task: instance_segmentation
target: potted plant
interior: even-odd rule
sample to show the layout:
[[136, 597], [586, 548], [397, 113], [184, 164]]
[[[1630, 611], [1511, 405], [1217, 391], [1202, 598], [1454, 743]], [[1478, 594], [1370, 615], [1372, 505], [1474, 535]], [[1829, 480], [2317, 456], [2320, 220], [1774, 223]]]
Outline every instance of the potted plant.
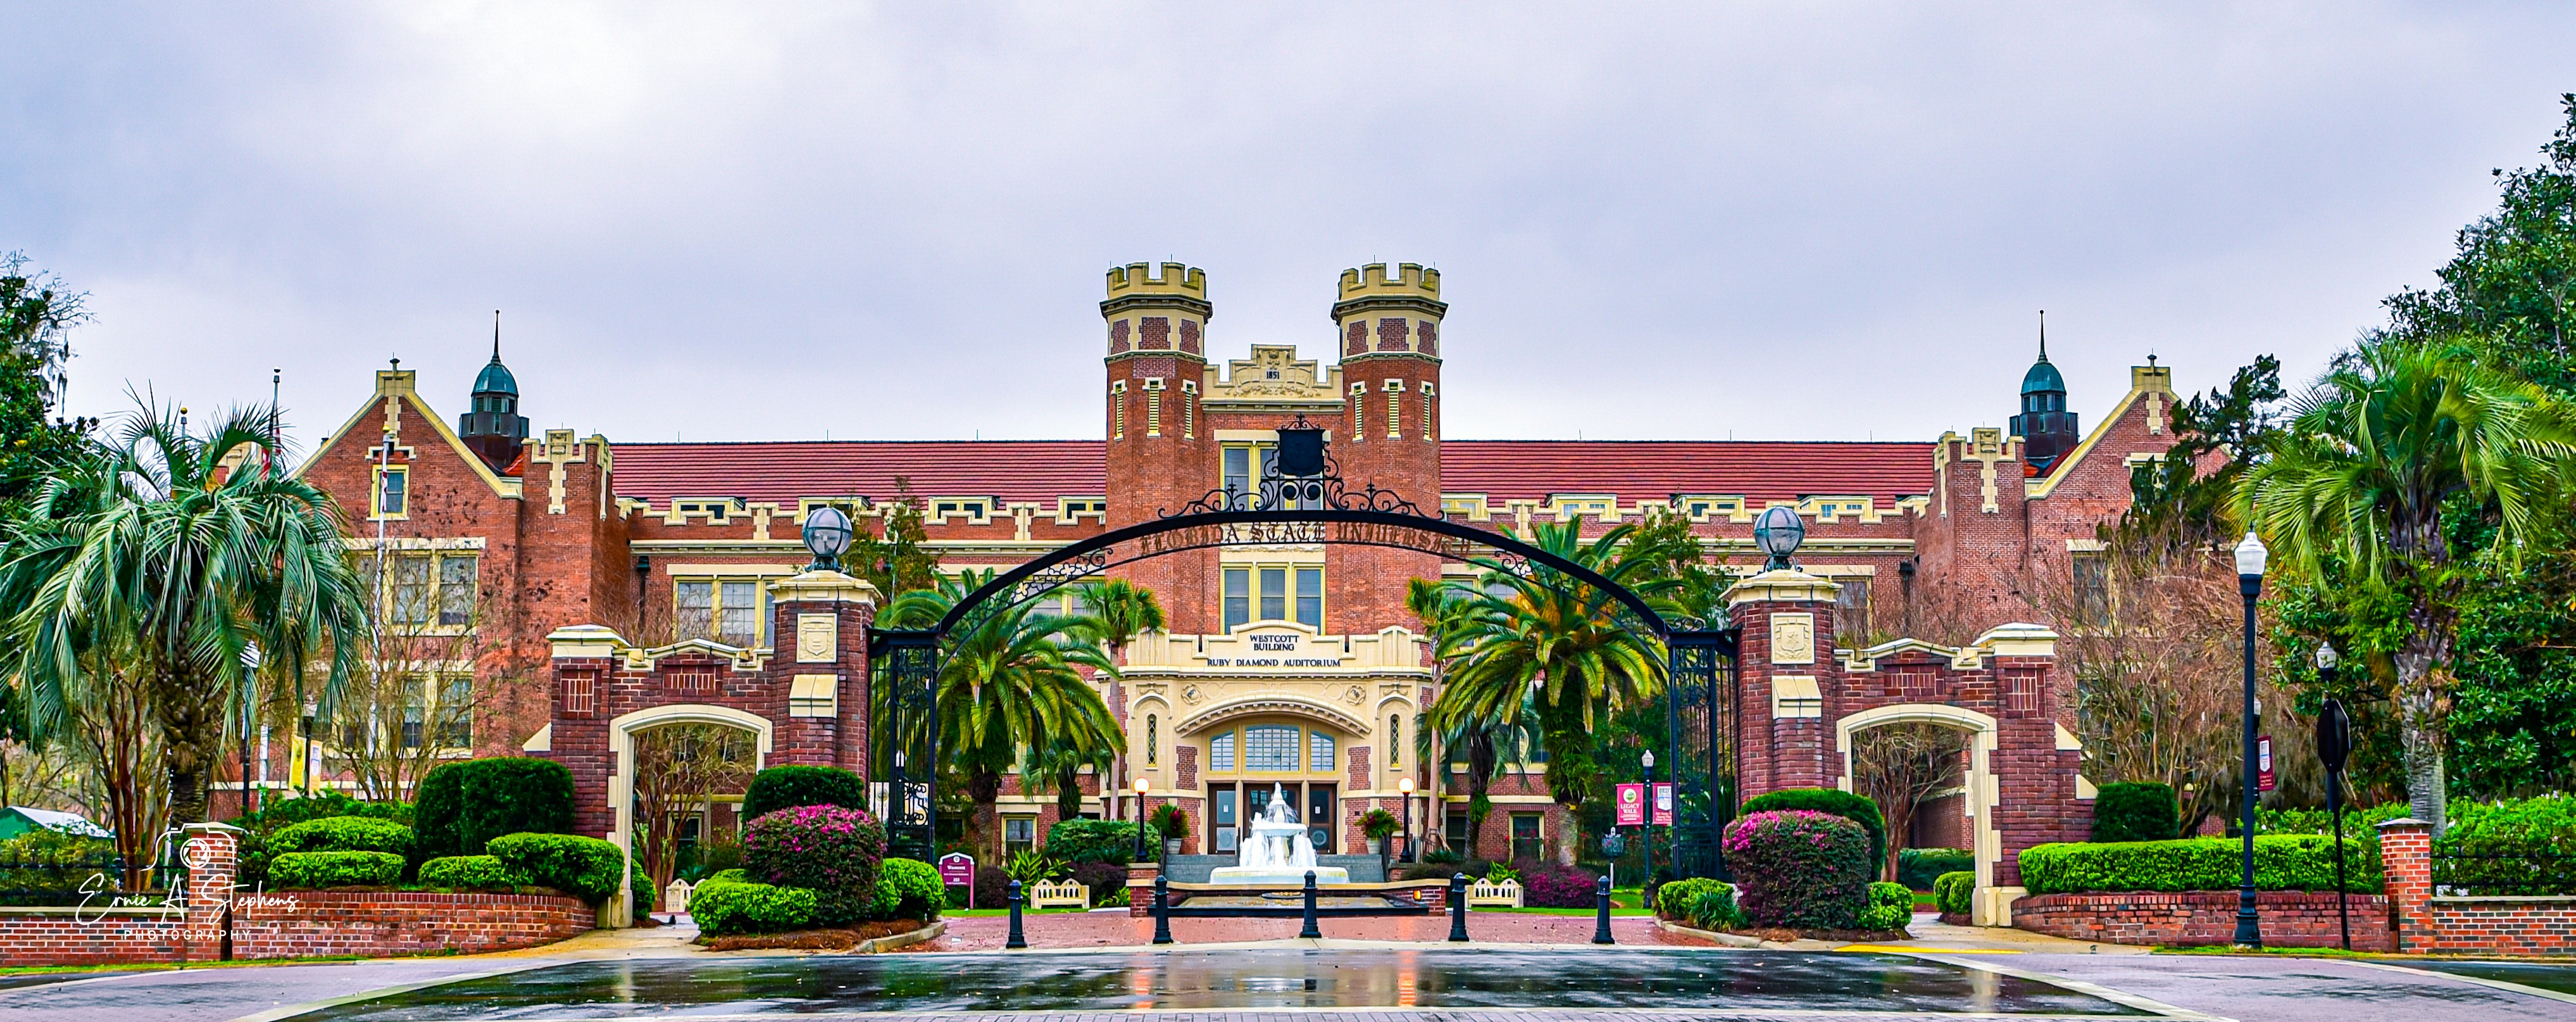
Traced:
[[1368, 810], [1360, 819], [1362, 834], [1375, 843], [1381, 857], [1381, 872], [1385, 873], [1392, 849], [1387, 839], [1395, 834], [1400, 828], [1400, 821], [1394, 813], [1382, 808]]
[[1163, 852], [1166, 857], [1180, 853], [1183, 842], [1187, 835], [1188, 823], [1187, 814], [1176, 805], [1165, 803], [1154, 810], [1148, 820], [1161, 835]]

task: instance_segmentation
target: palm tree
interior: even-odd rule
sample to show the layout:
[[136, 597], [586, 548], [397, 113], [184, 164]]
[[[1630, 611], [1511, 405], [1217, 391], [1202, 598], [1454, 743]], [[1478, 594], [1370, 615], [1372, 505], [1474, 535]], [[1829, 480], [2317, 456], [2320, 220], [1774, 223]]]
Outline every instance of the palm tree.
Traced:
[[[1115, 678], [1118, 668], [1097, 645], [1082, 638], [1089, 626], [1059, 615], [1037, 613], [1031, 603], [1018, 602], [984, 617], [962, 634], [951, 636], [942, 652], [935, 694], [943, 766], [964, 774], [975, 809], [972, 829], [982, 832], [994, 812], [1004, 774], [1017, 769], [1026, 777], [1036, 773], [1041, 757], [1066, 748], [1115, 750], [1121, 745], [1119, 725], [1084, 673], [1085, 668]], [[894, 627], [926, 627], [992, 576], [989, 571], [942, 582], [940, 588], [903, 593], [888, 605], [887, 618]], [[979, 832], [976, 842], [982, 852], [995, 851], [993, 835]], [[908, 746], [919, 736], [900, 736]]]
[[2544, 514], [2558, 513], [2576, 456], [2576, 426], [2568, 408], [2527, 382], [2433, 346], [2390, 342], [2369, 344], [2292, 406], [2290, 422], [2239, 489], [2257, 529], [2301, 568], [2314, 573], [2333, 560], [2356, 580], [2402, 600], [2406, 625], [2392, 656], [2412, 813], [2442, 831], [2446, 796], [2442, 744], [2452, 679], [2452, 651], [2458, 628], [2458, 602], [2471, 570], [2445, 529], [2446, 512], [2469, 515], [2495, 527], [2497, 537], [2484, 555], [2514, 563]]
[[1166, 615], [1152, 590], [1121, 577], [1082, 584], [1077, 590], [1088, 609], [1087, 614], [1076, 619], [1091, 634], [1107, 645], [1113, 657], [1123, 664], [1125, 646], [1136, 636], [1145, 632], [1165, 630]]
[[10, 569], [28, 573], [7, 629], [14, 655], [9, 672], [32, 692], [39, 720], [59, 722], [66, 699], [87, 683], [97, 660], [83, 655], [110, 643], [131, 645], [135, 670], [160, 727], [171, 817], [185, 823], [206, 819], [206, 786], [220, 748], [222, 713], [244, 693], [243, 674], [257, 658], [302, 665], [327, 649], [330, 659], [327, 703], [347, 676], [368, 615], [361, 584], [347, 557], [337, 505], [319, 489], [282, 471], [268, 411], [234, 410], [204, 434], [191, 434], [159, 408], [145, 404], [87, 471], [85, 505], [54, 527], [52, 540], [11, 554]]
[[[1478, 835], [1490, 810], [1489, 787], [1509, 769], [1525, 766], [1526, 752], [1538, 746], [1537, 713], [1527, 698], [1521, 707], [1504, 719], [1461, 717], [1448, 720], [1445, 726], [1431, 723], [1432, 714], [1424, 713], [1415, 728], [1417, 761], [1438, 765], [1434, 760], [1463, 754], [1469, 813], [1469, 832], [1461, 837], [1471, 858], [1479, 853]], [[1417, 578], [1408, 582], [1407, 607], [1422, 620], [1436, 650], [1460, 602], [1473, 593], [1463, 587]]]
[[[1549, 788], [1557, 802], [1577, 810], [1597, 775], [1589, 741], [1596, 722], [1612, 708], [1640, 703], [1660, 693], [1666, 666], [1660, 640], [1622, 619], [1623, 607], [1609, 594], [1540, 566], [1523, 575], [1496, 561], [1482, 561], [1481, 590], [1451, 592], [1440, 605], [1436, 656], [1445, 663], [1445, 682], [1427, 717], [1433, 730], [1462, 735], [1471, 729], [1525, 726], [1533, 714], [1549, 755]], [[1652, 577], [1655, 563], [1670, 560], [1669, 553], [1653, 545], [1628, 545], [1635, 526], [1622, 525], [1584, 543], [1579, 515], [1559, 525], [1537, 525], [1531, 543], [1652, 600], [1681, 583], [1672, 577]]]

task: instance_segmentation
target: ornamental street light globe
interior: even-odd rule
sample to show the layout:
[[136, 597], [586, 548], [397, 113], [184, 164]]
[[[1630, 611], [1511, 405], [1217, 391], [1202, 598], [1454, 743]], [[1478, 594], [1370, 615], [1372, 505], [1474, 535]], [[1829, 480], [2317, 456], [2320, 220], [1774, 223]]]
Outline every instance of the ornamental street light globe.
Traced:
[[835, 568], [839, 557], [849, 547], [853, 532], [851, 518], [837, 507], [826, 505], [809, 513], [802, 530], [803, 543], [815, 558], [808, 570], [825, 570]]
[[1802, 543], [1804, 534], [1803, 521], [1793, 508], [1776, 505], [1767, 509], [1757, 518], [1754, 530], [1756, 543], [1769, 557], [1765, 570], [1785, 570], [1791, 567], [1789, 558]]
[[2234, 551], [2234, 558], [2240, 578], [2251, 578], [2258, 579], [2264, 574], [2268, 558], [2268, 549], [2255, 532], [2250, 530]]

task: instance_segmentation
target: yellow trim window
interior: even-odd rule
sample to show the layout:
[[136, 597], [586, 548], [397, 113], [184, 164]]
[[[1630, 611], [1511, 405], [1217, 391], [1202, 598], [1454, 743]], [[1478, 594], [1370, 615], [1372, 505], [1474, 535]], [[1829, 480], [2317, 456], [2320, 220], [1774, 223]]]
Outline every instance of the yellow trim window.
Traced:
[[377, 465], [374, 470], [370, 515], [371, 519], [404, 519], [408, 517], [408, 466], [394, 465]]
[[1222, 621], [1227, 631], [1255, 623], [1291, 621], [1319, 630], [1323, 627], [1325, 593], [1323, 568], [1318, 565], [1259, 565], [1225, 568], [1222, 573]]
[[380, 555], [362, 554], [356, 558], [362, 586], [370, 594], [385, 621], [399, 626], [416, 627], [463, 628], [473, 626], [476, 608], [478, 563], [477, 554], [405, 552]]
[[1337, 735], [1327, 731], [1281, 722], [1261, 722], [1223, 731], [1209, 736], [1209, 774], [1333, 774], [1339, 765]]
[[1229, 507], [1240, 510], [1298, 510], [1306, 505], [1290, 487], [1280, 487], [1281, 492], [1265, 496], [1260, 491], [1260, 480], [1276, 474], [1277, 447], [1274, 442], [1224, 445], [1221, 452], [1221, 481], [1229, 496]]
[[741, 648], [756, 648], [766, 645], [766, 587], [756, 578], [684, 578], [675, 581], [673, 611], [674, 639], [679, 640], [701, 638]]

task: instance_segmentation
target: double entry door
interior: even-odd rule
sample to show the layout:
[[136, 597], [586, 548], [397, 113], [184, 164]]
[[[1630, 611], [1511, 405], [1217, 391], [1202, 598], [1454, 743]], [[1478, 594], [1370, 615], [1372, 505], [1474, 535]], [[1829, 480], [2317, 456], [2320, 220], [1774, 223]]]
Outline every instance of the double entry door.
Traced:
[[[1272, 798], [1275, 785], [1263, 782], [1228, 782], [1210, 784], [1211, 824], [1216, 854], [1232, 854], [1238, 850], [1241, 839], [1248, 834], [1251, 821], [1261, 818]], [[1290, 807], [1307, 826], [1308, 836], [1318, 855], [1338, 854], [1337, 789], [1336, 783], [1287, 781], [1276, 783], [1277, 791], [1290, 802]]]

